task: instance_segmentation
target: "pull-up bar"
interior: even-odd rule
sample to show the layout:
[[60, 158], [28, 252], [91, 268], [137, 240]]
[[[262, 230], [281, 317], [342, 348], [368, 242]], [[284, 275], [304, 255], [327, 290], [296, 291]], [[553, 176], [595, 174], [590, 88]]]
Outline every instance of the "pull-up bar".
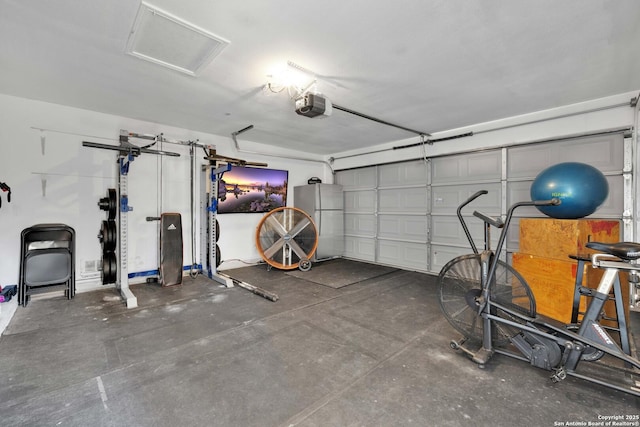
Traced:
[[[120, 145], [117, 146], [113, 145], [83, 141], [82, 145], [86, 147], [104, 149], [118, 151], [123, 155], [129, 155], [138, 156], [142, 153], [149, 154], [164, 155], [174, 157], [179, 157], [180, 154], [172, 152], [147, 148], [145, 147], [139, 147], [127, 141], [127, 137], [120, 137]], [[136, 138], [140, 138], [137, 135]]]

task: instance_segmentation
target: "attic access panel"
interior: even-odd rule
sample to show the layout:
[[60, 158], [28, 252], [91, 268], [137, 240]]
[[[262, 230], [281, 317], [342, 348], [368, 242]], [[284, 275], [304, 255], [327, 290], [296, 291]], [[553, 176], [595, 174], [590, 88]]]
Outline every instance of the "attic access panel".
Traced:
[[130, 33], [126, 48], [126, 52], [141, 59], [155, 63], [190, 75], [195, 76], [220, 53], [230, 42], [158, 8], [142, 1]]

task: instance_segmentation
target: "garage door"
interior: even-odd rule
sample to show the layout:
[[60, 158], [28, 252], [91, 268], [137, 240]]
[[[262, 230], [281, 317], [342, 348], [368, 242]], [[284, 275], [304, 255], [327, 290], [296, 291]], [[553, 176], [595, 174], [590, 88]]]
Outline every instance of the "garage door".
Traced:
[[[543, 142], [461, 154], [339, 171], [335, 180], [345, 188], [345, 255], [350, 258], [381, 263], [407, 269], [437, 273], [452, 257], [470, 252], [469, 245], [456, 217], [456, 207], [470, 195], [483, 188], [490, 193], [474, 202], [473, 209], [492, 215], [504, 215], [509, 205], [522, 200], [529, 200], [529, 188], [536, 175], [550, 165], [568, 161], [575, 161], [593, 165], [604, 173], [609, 183], [610, 195], [593, 217], [624, 220], [627, 239], [631, 238], [628, 231], [632, 223], [631, 188], [631, 144], [620, 132], [548, 142]], [[506, 249], [508, 253], [518, 250], [518, 223], [520, 217], [543, 217], [535, 208], [522, 208], [516, 215], [508, 237]], [[471, 233], [478, 246], [482, 247], [483, 233], [482, 223], [466, 211]], [[495, 244], [498, 236], [495, 232], [491, 237]]]
[[377, 168], [378, 175], [377, 198], [377, 252], [377, 262], [412, 269], [425, 270], [428, 265], [429, 196], [428, 185], [428, 163], [421, 160], [412, 162], [383, 165]]

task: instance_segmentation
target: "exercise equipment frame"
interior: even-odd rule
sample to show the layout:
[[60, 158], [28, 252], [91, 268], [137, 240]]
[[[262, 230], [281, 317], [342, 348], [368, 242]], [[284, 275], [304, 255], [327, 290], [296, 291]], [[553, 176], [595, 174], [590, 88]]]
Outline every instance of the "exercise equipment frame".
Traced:
[[[217, 216], [218, 194], [218, 183], [224, 173], [231, 169], [230, 163], [218, 167], [216, 160], [209, 160], [210, 164], [202, 166], [201, 185], [201, 211], [203, 216], [201, 222], [201, 242], [202, 272], [206, 273], [207, 277], [227, 287], [233, 287], [235, 282], [229, 277], [218, 274], [217, 269], [216, 255], [217, 249], [217, 241], [216, 236], [218, 232], [216, 225]], [[209, 185], [210, 191], [206, 192]]]
[[119, 234], [117, 246], [117, 279], [115, 285], [128, 309], [138, 307], [137, 298], [129, 288], [128, 273], [128, 212], [134, 209], [129, 205], [128, 192], [128, 176], [131, 163], [142, 153], [179, 157], [179, 153], [150, 149], [151, 144], [145, 147], [139, 147], [129, 143], [129, 137], [158, 141], [157, 136], [131, 133], [126, 130], [120, 130], [119, 142], [118, 146], [83, 141], [82, 145], [86, 147], [118, 151], [118, 188], [119, 200], [117, 212], [117, 219]]

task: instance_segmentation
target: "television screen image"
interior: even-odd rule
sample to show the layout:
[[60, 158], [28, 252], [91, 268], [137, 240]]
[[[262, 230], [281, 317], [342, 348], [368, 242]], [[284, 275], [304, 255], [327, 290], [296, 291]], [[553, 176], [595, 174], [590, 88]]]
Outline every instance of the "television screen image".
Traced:
[[224, 173], [219, 181], [218, 194], [218, 213], [255, 213], [268, 212], [279, 207], [286, 206], [288, 179], [288, 171], [263, 168], [233, 166], [230, 171]]

